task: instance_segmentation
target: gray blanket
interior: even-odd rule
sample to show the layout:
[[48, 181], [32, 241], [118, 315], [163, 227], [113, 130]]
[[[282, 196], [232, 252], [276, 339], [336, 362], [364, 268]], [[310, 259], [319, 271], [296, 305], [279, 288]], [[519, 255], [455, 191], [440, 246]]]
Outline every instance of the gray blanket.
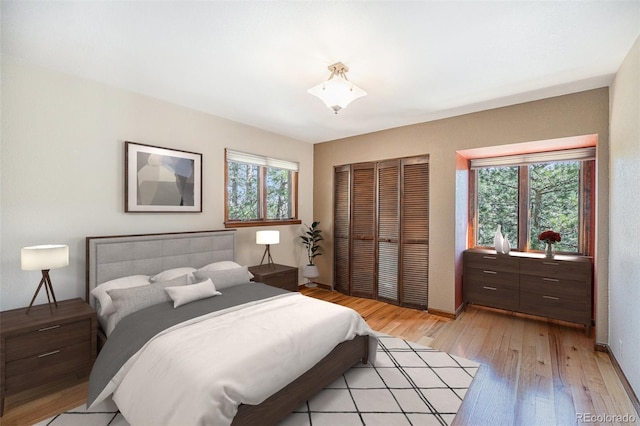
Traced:
[[245, 303], [264, 299], [286, 293], [289, 291], [258, 283], [252, 283], [225, 288], [222, 295], [193, 302], [173, 309], [173, 301], [154, 305], [129, 315], [122, 319], [113, 331], [96, 359], [90, 375], [87, 405], [90, 406], [128, 359], [137, 352], [154, 336], [166, 329], [183, 322], [209, 313]]

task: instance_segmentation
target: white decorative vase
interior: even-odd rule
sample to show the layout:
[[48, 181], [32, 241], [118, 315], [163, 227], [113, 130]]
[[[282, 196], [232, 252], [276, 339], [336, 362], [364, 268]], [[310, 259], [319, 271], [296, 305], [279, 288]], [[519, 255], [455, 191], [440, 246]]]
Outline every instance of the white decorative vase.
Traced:
[[494, 240], [494, 246], [497, 253], [503, 253], [503, 237], [501, 233], [501, 225], [498, 225], [495, 233]]
[[318, 285], [312, 281], [313, 278], [317, 278], [319, 276], [319, 272], [317, 266], [315, 265], [305, 265], [303, 268], [303, 277], [308, 278], [308, 282], [304, 285], [307, 287], [315, 287]]
[[502, 246], [502, 253], [505, 254], [509, 254], [511, 247], [510, 242], [506, 234], [505, 234]]
[[546, 243], [545, 244], [545, 257], [550, 259], [554, 258], [554, 248], [552, 243], [548, 242]]

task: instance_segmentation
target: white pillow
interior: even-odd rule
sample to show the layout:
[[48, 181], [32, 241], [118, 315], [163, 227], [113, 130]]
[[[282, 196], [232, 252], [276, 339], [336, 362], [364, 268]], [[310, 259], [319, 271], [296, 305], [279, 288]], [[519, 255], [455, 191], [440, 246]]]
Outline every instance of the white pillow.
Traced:
[[150, 278], [150, 282], [152, 283], [171, 280], [183, 275], [188, 275], [189, 284], [194, 281], [193, 272], [195, 272], [197, 268], [189, 267], [182, 267], [176, 268], [169, 269], [155, 275]]
[[204, 271], [224, 270], [231, 269], [241, 268], [243, 266], [233, 261], [219, 261], [217, 262], [213, 262], [198, 269]]
[[211, 279], [208, 279], [200, 283], [184, 286], [172, 287], [166, 287], [165, 290], [174, 302], [174, 309], [185, 304], [202, 299], [223, 294], [216, 290], [216, 288]]
[[91, 293], [99, 302], [98, 315], [106, 317], [114, 313], [115, 309], [111, 298], [108, 294], [107, 291], [114, 289], [131, 288], [149, 284], [149, 276], [143, 275], [134, 275], [120, 278], [105, 282], [99, 285], [92, 290]]
[[246, 284], [250, 282], [249, 274], [246, 266], [240, 268], [212, 271], [196, 271], [194, 274], [197, 282], [199, 282], [211, 279], [217, 289], [220, 290], [237, 285]]
[[[198, 269], [198, 271], [217, 271], [233, 269], [243, 268], [243, 266], [235, 262], [231, 261], [217, 261], [219, 262], [214, 262], [204, 266]], [[250, 272], [247, 271], [250, 280], [255, 276]]]
[[110, 322], [114, 328], [120, 320], [128, 315], [150, 306], [170, 301], [171, 299], [164, 290], [166, 287], [185, 286], [189, 283], [186, 273], [172, 280], [155, 283], [142, 287], [126, 289], [113, 289], [108, 292], [112, 299], [116, 312], [111, 316], [117, 319]]

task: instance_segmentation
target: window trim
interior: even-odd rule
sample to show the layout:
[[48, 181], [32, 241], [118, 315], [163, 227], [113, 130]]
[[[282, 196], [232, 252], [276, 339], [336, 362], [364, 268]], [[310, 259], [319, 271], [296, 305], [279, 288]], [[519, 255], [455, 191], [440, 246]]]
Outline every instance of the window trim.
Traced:
[[[298, 184], [299, 164], [295, 162], [241, 152], [225, 148], [224, 171], [225, 177], [224, 182], [225, 204], [225, 219], [224, 224], [225, 228], [236, 228], [262, 226], [273, 226], [282, 225], [301, 224], [302, 222], [298, 217]], [[258, 194], [258, 209], [259, 219], [251, 220], [229, 220], [229, 191], [228, 187], [229, 183], [229, 161], [245, 163], [258, 166], [259, 179]], [[267, 168], [276, 168], [289, 170], [291, 174], [291, 189], [293, 217], [286, 219], [265, 219], [267, 208]]]
[[594, 256], [595, 194], [595, 147], [582, 148], [533, 153], [529, 154], [489, 157], [469, 160], [469, 247], [494, 249], [491, 247], [477, 245], [478, 219], [478, 178], [477, 169], [488, 167], [495, 167], [518, 166], [518, 246], [511, 249], [515, 251], [529, 253], [542, 253], [543, 250], [530, 248], [528, 234], [530, 230], [528, 204], [528, 165], [532, 164], [562, 161], [579, 161], [583, 163], [579, 180], [579, 189], [582, 201], [579, 206], [579, 252], [565, 252], [572, 255]]

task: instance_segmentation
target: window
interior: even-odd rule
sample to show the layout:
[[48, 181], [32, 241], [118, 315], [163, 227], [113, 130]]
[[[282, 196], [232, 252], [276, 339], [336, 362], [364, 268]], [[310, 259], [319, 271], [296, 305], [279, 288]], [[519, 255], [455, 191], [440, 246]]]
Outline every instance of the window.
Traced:
[[471, 211], [474, 246], [492, 247], [496, 226], [501, 225], [503, 235], [508, 236], [511, 246], [517, 251], [541, 251], [544, 245], [538, 240], [538, 235], [545, 230], [551, 229], [561, 234], [563, 240], [555, 245], [556, 251], [577, 254], [592, 254], [592, 222], [591, 211], [593, 188], [594, 148], [579, 149], [526, 155], [471, 160], [471, 180], [472, 194]]
[[226, 149], [226, 160], [225, 193], [226, 200], [225, 221], [225, 227], [257, 226], [264, 225], [302, 223], [297, 218], [297, 183], [298, 167], [297, 163], [234, 151]]

